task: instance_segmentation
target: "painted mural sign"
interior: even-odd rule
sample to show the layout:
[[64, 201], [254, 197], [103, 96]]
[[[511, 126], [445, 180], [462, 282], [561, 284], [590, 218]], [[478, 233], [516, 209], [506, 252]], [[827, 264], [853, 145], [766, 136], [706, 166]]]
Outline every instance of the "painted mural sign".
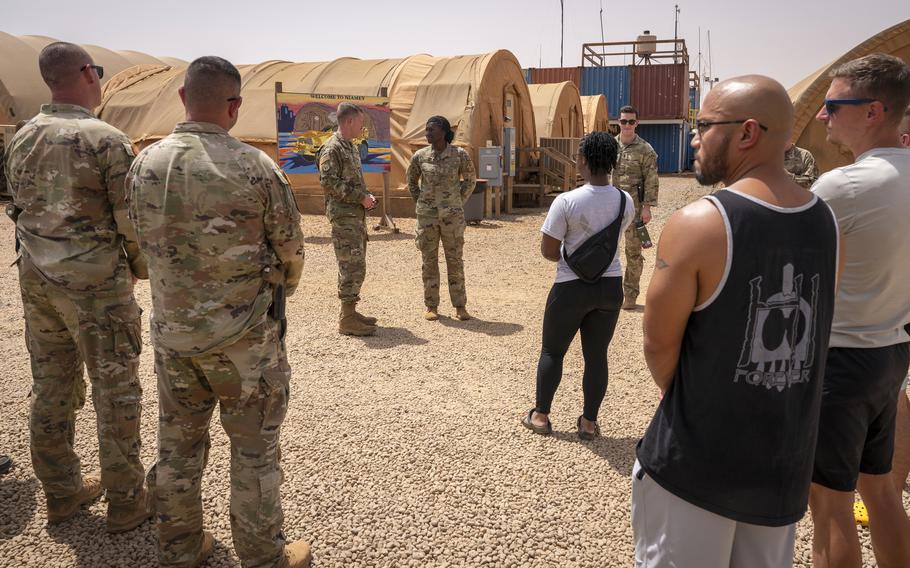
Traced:
[[359, 152], [364, 173], [378, 173], [390, 171], [391, 157], [390, 106], [388, 97], [376, 97], [330, 94], [308, 94], [276, 92], [276, 110], [279, 166], [287, 174], [317, 174], [317, 157], [321, 148], [337, 128], [336, 111], [341, 102], [352, 102], [365, 110], [363, 132], [351, 142]]

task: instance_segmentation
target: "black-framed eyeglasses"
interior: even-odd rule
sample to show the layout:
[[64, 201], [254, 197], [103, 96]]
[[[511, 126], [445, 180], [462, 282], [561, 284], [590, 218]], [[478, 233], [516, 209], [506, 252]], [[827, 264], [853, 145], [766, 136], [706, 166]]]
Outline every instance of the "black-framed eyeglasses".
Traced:
[[619, 122], [622, 125], [634, 125], [637, 123], [637, 119], [620, 119]]
[[[694, 130], [700, 137], [711, 127], [717, 125], [738, 124], [742, 124], [752, 119], [742, 119], [738, 120], [714, 121], [706, 121], [700, 120], [696, 121]], [[768, 131], [768, 129], [765, 125], [758, 123], [759, 127], [764, 131]]]
[[[848, 105], [853, 106], [875, 102], [876, 102], [876, 99], [866, 98], [856, 98], [852, 99], [824, 99], [824, 107], [827, 115], [834, 115], [840, 105]], [[886, 106], [884, 111], [887, 111]]]
[[99, 79], [103, 78], [104, 74], [104, 68], [101, 66], [93, 64], [85, 64], [80, 68], [80, 72], [90, 68], [94, 69], [97, 73]]

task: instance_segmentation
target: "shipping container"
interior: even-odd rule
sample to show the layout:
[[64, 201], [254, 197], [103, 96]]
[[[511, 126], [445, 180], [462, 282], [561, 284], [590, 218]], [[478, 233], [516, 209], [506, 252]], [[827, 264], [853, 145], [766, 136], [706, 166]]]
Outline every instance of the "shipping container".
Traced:
[[658, 173], [678, 173], [686, 167], [687, 152], [685, 144], [688, 139], [688, 123], [678, 122], [669, 124], [640, 124], [637, 128], [636, 133], [653, 147], [658, 156]]
[[654, 64], [631, 66], [631, 103], [638, 111], [640, 120], [684, 119], [688, 116], [689, 94], [688, 70], [686, 64]]
[[618, 118], [619, 110], [622, 106], [630, 104], [631, 100], [630, 85], [630, 74], [628, 66], [610, 66], [606, 67], [582, 67], [581, 86], [581, 95], [586, 96], [602, 94], [606, 97], [609, 115], [612, 120]]
[[531, 75], [531, 68], [527, 68], [522, 70], [527, 84], [532, 84]]
[[580, 89], [581, 81], [581, 67], [556, 67], [554, 68], [529, 68], [530, 78], [527, 84], [561, 83], [567, 81], [574, 83], [576, 87]]
[[689, 90], [690, 110], [698, 110], [700, 107], [700, 94], [698, 90], [691, 86]]
[[686, 161], [684, 167], [685, 171], [694, 171], [695, 149], [690, 145], [694, 137], [694, 134], [691, 129], [686, 136], [687, 145], [686, 152]]

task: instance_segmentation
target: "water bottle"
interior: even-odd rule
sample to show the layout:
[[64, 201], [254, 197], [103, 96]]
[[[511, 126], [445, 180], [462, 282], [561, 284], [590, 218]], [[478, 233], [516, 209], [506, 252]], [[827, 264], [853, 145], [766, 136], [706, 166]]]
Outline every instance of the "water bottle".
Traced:
[[651, 248], [653, 245], [648, 231], [645, 223], [641, 221], [637, 221], [635, 225], [635, 229], [643, 249]]

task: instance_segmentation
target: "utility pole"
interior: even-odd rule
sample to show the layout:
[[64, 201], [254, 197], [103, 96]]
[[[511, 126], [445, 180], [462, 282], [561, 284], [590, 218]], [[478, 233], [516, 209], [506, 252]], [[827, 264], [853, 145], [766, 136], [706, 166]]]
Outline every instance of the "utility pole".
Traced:
[[564, 40], [564, 0], [560, 0], [561, 14], [561, 32], [560, 55], [560, 67], [563, 67], [563, 62]]
[[[600, 5], [600, 21], [601, 35], [602, 43], [605, 43], [605, 39], [603, 21], [603, 0], [601, 0]], [[603, 56], [600, 57], [601, 65], [602, 67], [604, 64], [604, 60]], [[604, 52], [603, 47], [601, 47], [601, 52]]]
[[678, 3], [674, 5], [675, 13], [674, 36], [674, 63], [678, 63], [677, 59], [678, 45], [678, 23], [680, 11]]

